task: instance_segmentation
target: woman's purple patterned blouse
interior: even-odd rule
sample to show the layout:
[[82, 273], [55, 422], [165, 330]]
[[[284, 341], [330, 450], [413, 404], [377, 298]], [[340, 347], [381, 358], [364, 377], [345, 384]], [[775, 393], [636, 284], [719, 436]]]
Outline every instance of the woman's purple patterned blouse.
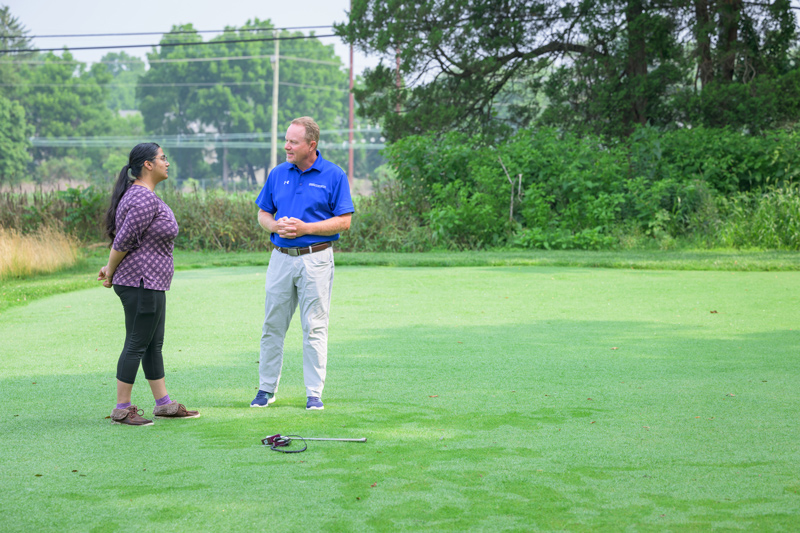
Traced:
[[174, 240], [178, 233], [178, 224], [171, 209], [154, 193], [144, 186], [132, 185], [124, 194], [118, 205], [116, 215], [116, 235], [111, 248], [121, 252], [128, 252], [118, 266], [113, 275], [113, 285], [139, 287], [141, 280], [145, 289], [165, 291], [169, 290], [174, 271], [173, 256]]

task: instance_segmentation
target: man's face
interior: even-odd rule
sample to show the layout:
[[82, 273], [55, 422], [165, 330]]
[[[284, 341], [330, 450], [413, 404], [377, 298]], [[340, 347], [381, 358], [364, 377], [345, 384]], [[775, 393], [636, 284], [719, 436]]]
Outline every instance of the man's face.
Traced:
[[302, 125], [296, 124], [289, 125], [286, 135], [285, 149], [287, 156], [287, 161], [296, 165], [302, 170], [305, 170], [311, 166], [311, 159], [316, 151], [316, 143], [309, 144], [305, 138], [305, 129]]

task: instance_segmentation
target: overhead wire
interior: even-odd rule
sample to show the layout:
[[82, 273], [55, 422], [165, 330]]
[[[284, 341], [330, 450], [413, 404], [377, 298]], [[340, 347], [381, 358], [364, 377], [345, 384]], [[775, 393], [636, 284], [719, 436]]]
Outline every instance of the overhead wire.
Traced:
[[[275, 58], [274, 54], [267, 54], [265, 55], [243, 56], [227, 57], [205, 58], [176, 58], [149, 60], [148, 63], [169, 63], [192, 62], [204, 62], [228, 60], [243, 60], [254, 59]], [[311, 59], [292, 56], [286, 56], [278, 55], [279, 60], [288, 60], [319, 64], [324, 64], [336, 66], [341, 66], [340, 62]]]
[[[193, 86], [200, 87], [250, 85], [264, 85], [267, 81], [256, 81], [252, 82], [203, 82], [169, 83], [119, 84], [108, 84], [104, 86], [110, 88], [141, 87], [189, 87]], [[229, 61], [274, 58], [274, 54], [262, 55], [202, 58], [170, 58], [148, 60], [149, 64], [196, 62]], [[280, 59], [335, 66], [341, 66], [340, 62], [329, 61], [289, 56], [278, 56]], [[19, 86], [32, 87], [80, 87], [79, 85], [67, 83], [59, 84], [39, 84], [21, 83], [19, 84], [0, 84], [3, 87], [15, 87]], [[349, 92], [349, 90], [341, 88], [284, 82], [280, 82], [279, 85], [291, 86], [301, 88], [305, 88], [331, 90], [343, 92]], [[236, 42], [271, 41], [287, 39], [284, 37], [263, 39], [244, 39]], [[47, 64], [47, 61], [23, 60], [11, 63], [32, 64]], [[219, 44], [224, 41], [207, 41], [199, 43], [184, 43], [187, 44]], [[307, 38], [314, 38], [319, 36], [310, 35], [298, 37], [289, 37], [288, 39]], [[100, 63], [112, 64], [117, 63], [116, 61], [101, 61]], [[78, 61], [70, 61], [67, 63], [82, 63]]]
[[[259, 131], [257, 132], [223, 133], [215, 132], [184, 133], [178, 134], [165, 134], [157, 136], [161, 139], [172, 140], [178, 142], [185, 140], [214, 140], [223, 141], [234, 140], [271, 138], [271, 132]], [[101, 140], [111, 141], [116, 140], [128, 140], [136, 137], [126, 136], [64, 136], [66, 137], [44, 138], [38, 139], [55, 139], [63, 141], [78, 141]], [[340, 135], [345, 133], [349, 133], [350, 129], [346, 128], [333, 128], [329, 129], [321, 129], [319, 134], [323, 137], [327, 135]], [[376, 132], [380, 133], [382, 131], [378, 126], [356, 126], [353, 130], [354, 133]], [[37, 139], [35, 136], [31, 139]]]
[[[264, 55], [238, 56], [230, 56], [206, 58], [202, 57], [198, 58], [178, 58], [156, 59], [142, 59], [138, 57], [132, 57], [129, 59], [110, 61], [96, 61], [93, 63], [106, 64], [111, 64], [128, 63], [132, 61], [140, 61], [143, 63], [155, 64], [170, 63], [182, 63], [247, 60], [273, 58], [275, 54], [266, 54]], [[321, 60], [279, 55], [279, 60], [287, 60], [336, 66], [341, 66], [340, 62]], [[5, 63], [14, 64], [32, 64], [41, 65], [51, 63], [53, 61], [35, 60], [16, 60]], [[73, 60], [67, 61], [60, 61], [56, 64], [74, 64], [85, 63], [85, 61]]]
[[[129, 36], [164, 35], [194, 34], [209, 33], [221, 33], [250, 31], [254, 32], [265, 31], [284, 31], [332, 28], [331, 24], [321, 26], [303, 26], [276, 28], [230, 28], [219, 30], [180, 30], [165, 32], [127, 32], [105, 33], [83, 34], [66, 34], [38, 35], [26, 36], [25, 39], [46, 38], [85, 38], [90, 37]], [[2, 34], [0, 38], [9, 37], [18, 37], [15, 35]]]
[[[231, 86], [266, 85], [271, 82], [267, 80], [260, 80], [258, 81], [228, 82], [189, 82], [167, 83], [146, 83], [114, 84], [98, 85], [97, 87], [114, 88], [141, 87], [198, 87]], [[91, 87], [96, 87], [73, 83], [52, 83], [48, 84], [24, 83], [18, 83], [16, 84], [0, 84], [0, 87], [31, 87], [35, 88], [56, 87], [84, 88]], [[325, 86], [319, 86], [287, 82], [279, 82], [280, 85], [302, 88], [331, 90], [348, 93], [349, 89]]]
[[[164, 148], [177, 149], [205, 149], [223, 147], [234, 149], [270, 149], [272, 136], [270, 132], [249, 132], [247, 133], [207, 133], [155, 135], [148, 135], [149, 140], [157, 142]], [[84, 148], [99, 147], [123, 147], [140, 142], [143, 138], [134, 136], [94, 136], [92, 137], [32, 137], [28, 139], [34, 147], [80, 147]], [[385, 148], [385, 141], [380, 128], [369, 126], [354, 128], [353, 133], [364, 136], [358, 141], [353, 141], [352, 146], [362, 150], [380, 150]], [[321, 138], [319, 142], [320, 147], [329, 150], [347, 150], [352, 144], [347, 140], [327, 140], [323, 138], [329, 135], [339, 135], [349, 133], [349, 129], [320, 130]]]
[[[203, 82], [169, 83], [119, 84], [108, 84], [104, 86], [110, 88], [141, 87], [199, 87], [222, 86], [253, 85], [265, 85], [266, 80], [249, 82]], [[263, 55], [241, 56], [202, 58], [169, 58], [148, 60], [149, 64], [225, 61], [230, 61], [260, 59], [274, 59], [274, 54], [265, 54]], [[80, 87], [80, 85], [68, 83], [37, 84], [27, 83], [17, 84], [0, 84], [0, 87]], [[279, 59], [335, 66], [341, 66], [340, 62], [329, 61], [289, 56], [279, 56]], [[291, 86], [301, 88], [321, 89], [345, 92], [350, 90], [334, 87], [309, 85], [286, 82], [280, 82], [279, 85]], [[20, 60], [11, 63], [30, 64], [47, 64], [47, 61], [27, 60]], [[285, 39], [280, 37], [267, 39], [245, 39], [241, 42], [247, 42], [267, 40], [271, 41]], [[188, 44], [218, 44], [222, 41], [207, 41], [200, 43], [185, 43]], [[112, 64], [117, 63], [116, 61], [101, 61], [100, 63]], [[70, 61], [64, 63], [82, 63], [79, 61]], [[302, 38], [318, 37], [311, 35]]]
[[111, 45], [65, 48], [67, 47], [53, 48], [42, 48], [34, 50], [24, 49], [0, 49], [0, 54], [16, 53], [51, 52], [67, 50], [69, 51], [88, 50], [119, 49], [157, 47], [201, 46], [225, 44], [231, 44], [247, 42], [263, 42], [284, 41], [308, 39], [316, 39], [334, 37], [339, 37], [335, 34], [327, 34], [325, 35], [308, 35], [245, 39], [238, 39], [218, 41], [182, 42], [150, 44], [118, 45]]

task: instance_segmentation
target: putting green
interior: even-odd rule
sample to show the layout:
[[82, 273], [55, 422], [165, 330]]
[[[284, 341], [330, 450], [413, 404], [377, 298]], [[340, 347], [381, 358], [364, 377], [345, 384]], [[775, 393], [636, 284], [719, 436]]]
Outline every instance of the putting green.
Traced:
[[[249, 531], [260, 526], [330, 531], [438, 529], [447, 530], [793, 530], [800, 521], [800, 431], [796, 420], [800, 405], [800, 273], [655, 271], [528, 267], [454, 268], [337, 267], [334, 287], [324, 412], [305, 412], [299, 317], [291, 324], [278, 402], [263, 410], [247, 407], [257, 388], [258, 342], [262, 318], [264, 267], [238, 267], [177, 272], [168, 298], [165, 358], [169, 395], [203, 414], [198, 420], [160, 420], [148, 428], [112, 426], [107, 418], [115, 399], [115, 364], [124, 336], [121, 306], [113, 291], [97, 288], [50, 297], [4, 312], [0, 321], [0, 487], [0, 522], [4, 530]], [[285, 456], [262, 447], [259, 439], [275, 433], [320, 437], [368, 437], [367, 443], [310, 442], [306, 453]], [[132, 399], [149, 414], [152, 399], [141, 372]]]

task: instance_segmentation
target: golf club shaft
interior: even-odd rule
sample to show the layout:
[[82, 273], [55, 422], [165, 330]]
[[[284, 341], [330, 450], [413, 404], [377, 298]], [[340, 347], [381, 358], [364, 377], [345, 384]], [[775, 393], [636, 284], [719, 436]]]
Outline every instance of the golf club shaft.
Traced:
[[353, 442], [366, 442], [367, 438], [314, 438], [304, 437], [303, 439], [307, 441], [332, 441]]

